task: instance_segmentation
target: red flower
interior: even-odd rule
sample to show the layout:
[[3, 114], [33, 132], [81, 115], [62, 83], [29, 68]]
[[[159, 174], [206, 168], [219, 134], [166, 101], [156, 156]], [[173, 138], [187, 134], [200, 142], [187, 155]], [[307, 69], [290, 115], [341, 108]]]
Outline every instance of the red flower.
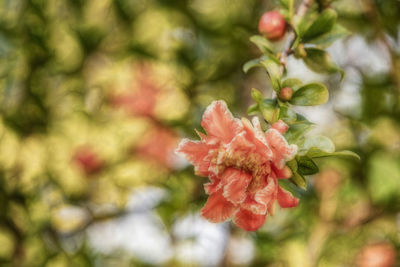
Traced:
[[291, 177], [292, 172], [285, 164], [294, 157], [297, 152], [297, 146], [288, 144], [282, 134], [288, 130], [288, 126], [282, 121], [275, 122], [266, 133], [262, 131], [259, 120], [255, 117], [252, 124], [246, 119], [238, 120], [232, 116], [224, 101], [215, 101], [207, 109], [203, 115], [201, 124], [207, 133], [207, 135], [199, 133], [201, 141], [194, 141], [186, 139], [182, 140], [176, 152], [183, 154], [194, 167], [197, 174], [209, 177], [212, 182], [205, 184], [205, 192], [211, 196], [201, 211], [202, 216], [213, 222], [222, 222], [230, 218], [240, 227], [249, 231], [255, 231], [263, 225], [268, 214], [273, 215], [275, 199], [281, 207], [286, 208], [297, 206], [299, 200], [278, 185], [277, 179]]
[[176, 155], [173, 153], [179, 140], [176, 134], [168, 128], [160, 126], [156, 126], [147, 136], [147, 138], [133, 151], [138, 155], [142, 157], [147, 159], [152, 160], [170, 169], [174, 169], [178, 162]]
[[75, 162], [87, 176], [98, 172], [104, 167], [104, 162], [100, 159], [99, 155], [92, 150], [89, 146], [82, 146], [77, 148], [73, 156], [73, 162]]
[[152, 75], [150, 67], [146, 65], [140, 65], [137, 74], [137, 81], [138, 90], [130, 93], [115, 95], [111, 97], [111, 103], [116, 107], [121, 108], [125, 110], [132, 115], [137, 116], [143, 116], [154, 117], [154, 110], [156, 105], [157, 97], [159, 93], [159, 89], [155, 83], [152, 79]]

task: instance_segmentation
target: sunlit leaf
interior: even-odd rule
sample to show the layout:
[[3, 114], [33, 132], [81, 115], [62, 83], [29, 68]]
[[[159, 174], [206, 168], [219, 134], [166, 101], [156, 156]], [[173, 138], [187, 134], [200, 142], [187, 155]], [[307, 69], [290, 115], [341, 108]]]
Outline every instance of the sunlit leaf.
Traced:
[[328, 101], [329, 95], [329, 93], [327, 89], [323, 84], [317, 83], [311, 83], [303, 86], [299, 88], [299, 89], [295, 91], [290, 101], [289, 102], [294, 105], [306, 106], [310, 106], [323, 104]]
[[265, 120], [269, 123], [273, 123], [277, 121], [279, 117], [280, 110], [275, 100], [269, 99], [264, 99], [259, 105], [260, 110]]
[[259, 106], [258, 104], [254, 104], [252, 105], [248, 108], [247, 112], [249, 115], [253, 115], [257, 114], [257, 113], [259, 110]]
[[251, 95], [254, 101], [258, 103], [262, 101], [263, 99], [262, 93], [258, 90], [254, 88], [252, 88], [251, 93]]
[[342, 26], [338, 24], [335, 24], [331, 31], [328, 32], [310, 40], [307, 42], [315, 44], [322, 48], [325, 48], [332, 44], [333, 42], [346, 36], [350, 34], [350, 33], [347, 29]]
[[259, 35], [255, 35], [250, 38], [250, 41], [253, 43], [265, 54], [273, 53], [274, 49], [273, 50], [273, 45], [265, 38], [264, 37]]
[[306, 48], [305, 50], [307, 55], [303, 59], [305, 64], [312, 70], [318, 73], [323, 73], [330, 74], [338, 72], [341, 74], [341, 78], [343, 79], [344, 73], [342, 69], [340, 69], [332, 59], [330, 55], [325, 51], [321, 49], [317, 48]]
[[334, 10], [329, 8], [324, 10], [311, 25], [304, 33], [302, 36], [302, 41], [306, 42], [321, 35], [330, 31], [333, 27], [335, 23], [337, 18], [337, 14]]
[[271, 84], [273, 88], [277, 93], [281, 87], [280, 84], [281, 75], [280, 64], [276, 59], [272, 58], [268, 58], [264, 60], [261, 63], [265, 68], [266, 69], [271, 81]]

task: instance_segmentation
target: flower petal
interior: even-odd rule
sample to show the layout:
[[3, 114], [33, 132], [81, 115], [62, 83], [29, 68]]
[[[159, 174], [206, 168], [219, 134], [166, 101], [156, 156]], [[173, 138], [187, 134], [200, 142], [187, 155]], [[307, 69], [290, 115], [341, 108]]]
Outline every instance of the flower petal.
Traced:
[[281, 120], [278, 120], [278, 121], [273, 124], [272, 124], [271, 128], [275, 129], [281, 134], [287, 133], [286, 132], [289, 128], [289, 127], [286, 123]]
[[240, 209], [235, 215], [234, 220], [235, 224], [239, 227], [247, 231], [254, 231], [260, 228], [264, 223], [266, 219], [266, 215], [259, 215], [255, 214], [248, 210], [244, 209]]
[[223, 222], [231, 217], [234, 213], [236, 209], [236, 207], [230, 202], [223, 197], [222, 193], [222, 189], [221, 189], [216, 192], [210, 195], [205, 205], [201, 210], [201, 215], [208, 220], [212, 222], [217, 223]]
[[292, 177], [293, 174], [291, 170], [288, 166], [285, 165], [284, 167], [280, 169], [276, 168], [273, 165], [273, 170], [275, 174], [278, 179], [287, 179], [291, 177]]
[[299, 201], [299, 199], [294, 197], [290, 192], [280, 187], [278, 187], [278, 191], [277, 198], [279, 205], [283, 208], [288, 208], [295, 207], [298, 205]]
[[254, 196], [247, 196], [247, 197], [243, 203], [239, 206], [243, 209], [245, 209], [255, 214], [264, 215], [266, 214], [267, 210], [267, 209], [266, 205], [258, 203], [258, 202], [254, 200]]
[[207, 108], [203, 115], [201, 125], [206, 131], [208, 135], [216, 137], [224, 143], [228, 143], [232, 140], [234, 136], [242, 130], [242, 125], [240, 120], [234, 118], [231, 113], [228, 109], [226, 103], [220, 100], [211, 103]]
[[274, 205], [277, 195], [277, 183], [275, 179], [273, 178], [268, 178], [268, 184], [263, 189], [258, 191], [254, 196], [255, 201], [265, 206], [265, 210], [268, 211], [272, 215], [274, 210], [273, 209]]
[[249, 173], [244, 172], [234, 168], [227, 168], [221, 178], [221, 179], [224, 184], [223, 192], [223, 196], [234, 204], [238, 204], [243, 202], [246, 197], [246, 190], [248, 186], [251, 181], [252, 177]]
[[245, 137], [252, 143], [256, 146], [256, 150], [257, 152], [268, 160], [270, 160], [272, 156], [272, 152], [265, 137], [265, 135], [261, 128], [260, 121], [259, 123], [258, 117], [254, 117], [252, 123], [247, 119], [246, 118], [242, 118], [242, 122], [244, 127]]
[[266, 137], [269, 145], [273, 152], [273, 162], [276, 166], [276, 167], [280, 169], [284, 166], [286, 161], [293, 159], [297, 152], [297, 146], [293, 144], [289, 145], [284, 137], [275, 129], [270, 128], [266, 133]]
[[204, 160], [210, 151], [210, 147], [206, 143], [199, 141], [192, 141], [188, 139], [183, 139], [180, 143], [178, 147], [175, 152], [182, 155], [193, 165], [194, 165], [196, 174], [204, 176], [208, 176], [209, 172], [208, 171], [210, 163], [208, 160]]
[[208, 178], [210, 178], [211, 182], [204, 184], [204, 188], [206, 193], [210, 195], [214, 193], [219, 190], [222, 186], [221, 180], [216, 177], [215, 175], [212, 175]]

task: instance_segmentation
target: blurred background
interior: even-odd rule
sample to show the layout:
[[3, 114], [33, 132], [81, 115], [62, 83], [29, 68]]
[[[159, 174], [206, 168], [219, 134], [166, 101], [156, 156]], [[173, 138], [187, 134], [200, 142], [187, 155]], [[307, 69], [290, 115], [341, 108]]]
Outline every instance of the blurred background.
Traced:
[[339, 159], [320, 160], [321, 173], [308, 178], [308, 190], [294, 192], [301, 200], [297, 208], [277, 211], [258, 232], [245, 232], [230, 223], [212, 224], [199, 217], [199, 210], [207, 199], [202, 186], [208, 179], [193, 175], [193, 168], [172, 153], [181, 137], [196, 138], [194, 128], [200, 129], [201, 114], [211, 101], [223, 98], [236, 116], [246, 116], [252, 86], [262, 90], [265, 96], [272, 94], [265, 71], [255, 69], [246, 75], [240, 70], [246, 61], [260, 54], [248, 38], [256, 33], [258, 20], [263, 12], [277, 8], [278, 1], [264, 0], [0, 0], [0, 266], [294, 266], [400, 266], [400, 0], [358, 0], [316, 1], [321, 6], [328, 4], [337, 10], [340, 23], [352, 33], [345, 39], [335, 42], [328, 50], [336, 63], [345, 70], [346, 76], [341, 83], [339, 75], [321, 75], [308, 70], [301, 61], [290, 57], [287, 76], [309, 81], [323, 81], [330, 89], [330, 102], [319, 107], [297, 109], [318, 125], [314, 131], [332, 137], [338, 149], [354, 150], [362, 158], [361, 162]]

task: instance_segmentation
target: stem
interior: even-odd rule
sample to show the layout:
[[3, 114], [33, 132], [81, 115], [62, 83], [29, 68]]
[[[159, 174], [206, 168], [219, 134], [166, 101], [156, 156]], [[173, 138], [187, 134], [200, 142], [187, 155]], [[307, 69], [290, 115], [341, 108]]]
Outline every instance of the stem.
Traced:
[[[291, 28], [288, 34], [288, 37], [285, 43], [283, 51], [280, 58], [281, 67], [281, 71], [282, 75], [285, 69], [288, 56], [294, 52], [291, 48], [296, 39], [296, 35], [294, 30], [295, 29]], [[312, 4], [313, 0], [303, 0], [297, 10], [295, 14], [295, 15], [300, 17], [304, 16]]]

